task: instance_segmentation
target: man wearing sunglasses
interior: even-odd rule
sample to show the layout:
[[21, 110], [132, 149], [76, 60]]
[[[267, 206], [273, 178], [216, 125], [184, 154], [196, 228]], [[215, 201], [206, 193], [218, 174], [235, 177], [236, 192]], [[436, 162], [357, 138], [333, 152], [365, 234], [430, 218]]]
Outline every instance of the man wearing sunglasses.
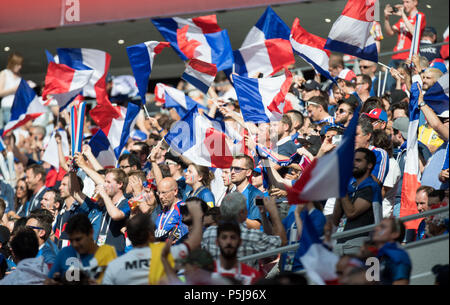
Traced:
[[257, 196], [264, 197], [263, 193], [251, 184], [250, 183], [250, 178], [252, 174], [254, 167], [253, 161], [250, 157], [245, 155], [241, 155], [234, 158], [231, 168], [231, 181], [236, 187], [236, 191], [242, 194], [246, 197], [247, 201], [247, 216], [246, 223], [248, 228], [253, 229], [259, 229], [261, 224], [261, 216], [259, 210], [255, 204], [255, 199]]
[[340, 100], [338, 103], [338, 108], [335, 113], [335, 123], [347, 127], [353, 117], [353, 114], [358, 105], [358, 101], [356, 99], [352, 94], [348, 98]]
[[26, 227], [31, 228], [35, 232], [38, 239], [39, 247], [39, 251], [36, 257], [43, 256], [44, 258], [44, 262], [48, 264], [50, 269], [55, 260], [58, 250], [57, 245], [49, 238], [52, 231], [51, 221], [52, 219], [51, 215], [45, 210], [39, 209], [32, 212], [29, 217], [26, 223]]

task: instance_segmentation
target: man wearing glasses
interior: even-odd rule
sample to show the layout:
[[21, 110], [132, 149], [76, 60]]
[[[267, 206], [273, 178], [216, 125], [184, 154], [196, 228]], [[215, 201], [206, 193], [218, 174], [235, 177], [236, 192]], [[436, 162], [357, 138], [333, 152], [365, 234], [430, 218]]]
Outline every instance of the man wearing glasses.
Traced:
[[363, 74], [359, 74], [356, 78], [356, 92], [360, 98], [362, 102], [364, 102], [371, 96], [370, 94], [370, 90], [372, 86], [372, 82], [371, 78], [367, 75]]
[[247, 218], [245, 222], [249, 229], [259, 229], [261, 224], [261, 216], [258, 208], [255, 204], [255, 200], [258, 196], [262, 198], [264, 194], [249, 182], [254, 168], [254, 162], [250, 157], [245, 155], [241, 155], [234, 158], [231, 168], [231, 181], [236, 187], [236, 191], [242, 194], [246, 197], [247, 201], [247, 212], [248, 210]]
[[55, 260], [58, 250], [57, 246], [49, 237], [52, 232], [51, 221], [52, 219], [50, 215], [43, 212], [43, 210], [34, 210], [29, 217], [26, 223], [26, 227], [31, 228], [35, 232], [38, 239], [39, 247], [39, 251], [36, 257], [43, 256], [44, 258], [44, 262], [48, 264], [50, 269]]
[[372, 82], [371, 88], [369, 88], [370, 90], [370, 96], [380, 96], [374, 92], [375, 89], [377, 85], [374, 83], [378, 82], [378, 78], [376, 77], [377, 65], [376, 63], [368, 60], [360, 60], [359, 62], [359, 66], [361, 73], [366, 75], [369, 76]]
[[141, 168], [141, 164], [139, 158], [136, 154], [132, 153], [128, 154], [122, 154], [119, 158], [118, 162], [119, 164], [119, 168], [123, 170], [127, 175], [133, 170], [140, 170]]
[[353, 114], [358, 105], [358, 101], [356, 99], [353, 95], [350, 95], [349, 98], [348, 98], [338, 101], [338, 108], [335, 113], [335, 123], [341, 125], [346, 128], [350, 122], [350, 120], [353, 118]]

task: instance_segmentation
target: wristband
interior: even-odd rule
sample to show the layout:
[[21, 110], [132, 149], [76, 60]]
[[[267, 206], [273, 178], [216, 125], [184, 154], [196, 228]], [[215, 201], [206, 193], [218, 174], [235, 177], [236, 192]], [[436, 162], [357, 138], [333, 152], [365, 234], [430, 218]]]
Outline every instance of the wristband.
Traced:
[[160, 133], [165, 129], [161, 128], [162, 129], [158, 130], [158, 133]]

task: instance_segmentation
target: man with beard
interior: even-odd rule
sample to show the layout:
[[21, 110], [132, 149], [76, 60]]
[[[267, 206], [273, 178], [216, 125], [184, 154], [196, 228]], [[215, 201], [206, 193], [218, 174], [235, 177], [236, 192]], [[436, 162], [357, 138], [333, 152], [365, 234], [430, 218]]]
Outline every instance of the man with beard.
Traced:
[[241, 237], [241, 232], [239, 224], [234, 221], [223, 221], [225, 222], [220, 222], [217, 228], [217, 236], [216, 243], [220, 250], [220, 256], [215, 262], [215, 269], [212, 275], [212, 279], [225, 278], [230, 278], [245, 285], [249, 285], [253, 284], [262, 276], [259, 271], [245, 264], [238, 261], [237, 251], [242, 242]]
[[[371, 174], [376, 162], [375, 154], [370, 150], [366, 148], [358, 148], [355, 152], [353, 168], [353, 178], [349, 183], [347, 195], [337, 200], [333, 212], [333, 223], [337, 226], [343, 223], [343, 231], [347, 231], [356, 228], [379, 223], [381, 220], [381, 190], [378, 184], [373, 178]], [[337, 240], [336, 250], [340, 255], [347, 254], [354, 254], [358, 253], [359, 249], [367, 238], [369, 233], [367, 232]]]

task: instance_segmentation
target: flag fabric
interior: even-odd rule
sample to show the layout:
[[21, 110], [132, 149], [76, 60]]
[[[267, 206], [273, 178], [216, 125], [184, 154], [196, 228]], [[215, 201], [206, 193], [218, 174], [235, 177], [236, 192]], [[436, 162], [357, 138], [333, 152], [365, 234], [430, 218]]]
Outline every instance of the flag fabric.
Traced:
[[177, 112], [181, 118], [185, 116], [189, 110], [197, 106], [201, 108], [206, 109], [204, 106], [199, 104], [188, 96], [184, 94], [184, 92], [175, 88], [167, 86], [163, 86], [164, 90], [165, 106], [167, 108], [174, 108]]
[[[171, 45], [181, 59], [185, 61], [192, 58], [196, 58], [208, 63], [216, 64], [218, 71], [233, 67], [233, 57], [231, 45], [227, 30], [222, 30], [217, 23], [217, 19], [216, 15], [209, 15], [186, 19], [177, 17], [171, 18], [166, 18], [152, 19], [151, 21], [162, 35]], [[187, 41], [193, 43], [198, 42], [199, 44], [194, 49], [193, 54], [189, 54], [190, 58], [181, 50], [178, 41], [177, 31], [184, 28], [185, 32], [183, 42]]]
[[102, 130], [98, 130], [96, 134], [91, 138], [88, 144], [91, 148], [92, 153], [96, 158], [100, 165], [101, 165], [105, 168], [112, 168], [116, 167], [117, 159], [114, 150], [109, 141], [107, 137]]
[[207, 95], [207, 93], [216, 76], [217, 72], [217, 68], [215, 64], [211, 64], [194, 58], [189, 61], [185, 70], [182, 76], [182, 78]]
[[414, 55], [419, 53], [419, 49], [421, 32], [422, 15], [417, 13], [415, 17], [416, 20], [414, 28], [409, 56], [410, 61]]
[[444, 115], [449, 113], [449, 74], [448, 72], [441, 76], [438, 80], [433, 86], [426, 91], [423, 98], [427, 105], [432, 108], [437, 115]]
[[[42, 157], [42, 161], [44, 161], [50, 164], [59, 172], [60, 163], [58, 151], [58, 146], [55, 137], [56, 133], [54, 130], [46, 147], [44, 153]], [[61, 137], [62, 148], [64, 156], [69, 156], [70, 152], [67, 134], [65, 130], [59, 128], [57, 132], [58, 132]]]
[[247, 35], [241, 47], [242, 48], [270, 39], [279, 38], [289, 41], [290, 33], [290, 29], [284, 22], [275, 12], [269, 5], [263, 14], [257, 22], [251, 29]]
[[296, 254], [299, 258], [306, 271], [307, 274], [311, 281], [319, 285], [331, 284], [337, 282], [336, 266], [339, 259], [339, 257], [327, 248], [323, 244], [315, 229], [311, 218], [310, 213], [301, 213], [301, 215], [303, 226], [302, 232], [299, 243], [299, 247]]
[[49, 65], [50, 63], [51, 62], [55, 62], [55, 60], [52, 54], [46, 49], [45, 50], [46, 58]]
[[330, 51], [324, 49], [326, 41], [325, 39], [318, 36], [312, 34], [308, 32], [300, 26], [300, 23], [297, 17], [294, 21], [291, 32], [290, 39], [291, 44], [296, 53], [312, 66], [316, 72], [333, 81], [335, 81], [333, 77], [329, 74], [329, 61]]
[[0, 152], [5, 150], [6, 149], [6, 145], [5, 145], [3, 140], [0, 136]]
[[162, 83], [157, 83], [155, 86], [154, 90], [154, 94], [155, 102], [157, 102], [161, 104], [164, 104], [165, 102], [165, 87], [169, 87], [168, 86]]
[[353, 175], [353, 164], [355, 144], [356, 127], [358, 120], [360, 107], [359, 105], [353, 117], [345, 131], [341, 142], [338, 147], [331, 152], [319, 158], [314, 159], [305, 169], [299, 179], [292, 188], [287, 187], [288, 195], [288, 200], [290, 204], [295, 204], [304, 203], [310, 201], [317, 201], [326, 200], [329, 198], [341, 198], [346, 196], [349, 182]]
[[97, 99], [97, 103], [105, 103], [109, 102], [106, 90], [106, 78], [111, 59], [111, 55], [101, 50], [82, 48], [58, 48], [57, 52], [60, 64], [64, 64], [76, 70], [87, 70], [92, 69], [94, 72], [88, 84], [83, 89], [83, 96], [95, 98]]
[[[420, 185], [419, 157], [417, 132], [419, 125], [419, 121], [420, 111], [418, 107], [418, 99], [420, 92], [419, 84], [416, 82], [412, 84], [409, 106], [409, 111], [410, 121], [408, 130], [407, 147], [403, 177], [403, 181], [401, 193], [400, 218], [402, 217], [418, 213], [417, 205], [415, 199], [416, 191]], [[422, 219], [416, 219], [405, 223], [406, 229], [417, 229], [421, 220]]]
[[[442, 59], [448, 59], [449, 57], [449, 44], [447, 44], [442, 46], [441, 47], [440, 54]], [[449, 41], [449, 28], [448, 26], [443, 35], [443, 41], [448, 43]]]
[[146, 99], [144, 98], [146, 93], [155, 55], [160, 53], [163, 49], [170, 46], [169, 42], [148, 41], [136, 45], [130, 46], [126, 48], [128, 56], [131, 66], [136, 82], [138, 88], [142, 103], [145, 104]]
[[29, 121], [35, 119], [47, 111], [46, 107], [42, 105], [37, 95], [34, 90], [30, 88], [27, 82], [22, 78], [15, 95], [11, 110], [11, 115], [10, 119], [6, 124], [4, 128], [3, 135], [4, 136], [10, 131], [15, 129], [25, 124]]
[[84, 124], [86, 103], [82, 102], [80, 104], [74, 105], [70, 108], [71, 132], [71, 153], [73, 157], [76, 152], [81, 152], [84, 132]]
[[288, 92], [292, 82], [292, 75], [286, 68], [285, 75], [269, 78], [249, 78], [237, 75], [233, 75], [233, 83], [239, 102], [244, 121], [256, 123], [271, 122], [269, 121], [280, 120], [283, 113], [284, 100], [286, 95]]
[[48, 100], [49, 95], [57, 102], [60, 112], [66, 108], [88, 83], [94, 72], [92, 69], [84, 70], [76, 70], [64, 64], [57, 64], [53, 62], [50, 62], [47, 69], [47, 73], [45, 79], [45, 85], [42, 93], [42, 97], [44, 101]]
[[374, 38], [373, 37], [370, 32], [374, 21], [373, 16], [374, 8], [376, 1], [354, 0], [348, 0], [348, 1], [340, 17], [336, 20], [331, 29], [324, 48], [329, 50], [351, 55], [378, 63], [378, 53]]
[[206, 116], [199, 113], [197, 105], [188, 111], [186, 115], [172, 127], [170, 131], [164, 138], [168, 145], [175, 151], [184, 156], [194, 163], [203, 166], [218, 168], [229, 168], [233, 160], [230, 148], [227, 143], [226, 136], [222, 131], [218, 130], [210, 119]]
[[253, 44], [242, 47], [240, 49], [233, 52], [234, 60], [234, 72], [241, 76], [252, 77], [256, 77], [256, 73], [262, 73], [264, 78], [270, 76], [294, 63], [295, 65], [295, 60], [290, 42], [287, 40], [279, 38], [262, 40]]
[[[134, 127], [137, 116], [140, 110], [140, 105], [138, 105], [136, 101], [129, 101], [127, 107], [128, 108], [117, 106], [112, 106], [111, 103], [102, 105], [98, 105], [89, 112], [94, 121], [100, 128], [110, 144], [115, 154], [116, 159], [118, 159], [128, 139], [130, 132]], [[105, 142], [103, 138], [102, 143]]]

